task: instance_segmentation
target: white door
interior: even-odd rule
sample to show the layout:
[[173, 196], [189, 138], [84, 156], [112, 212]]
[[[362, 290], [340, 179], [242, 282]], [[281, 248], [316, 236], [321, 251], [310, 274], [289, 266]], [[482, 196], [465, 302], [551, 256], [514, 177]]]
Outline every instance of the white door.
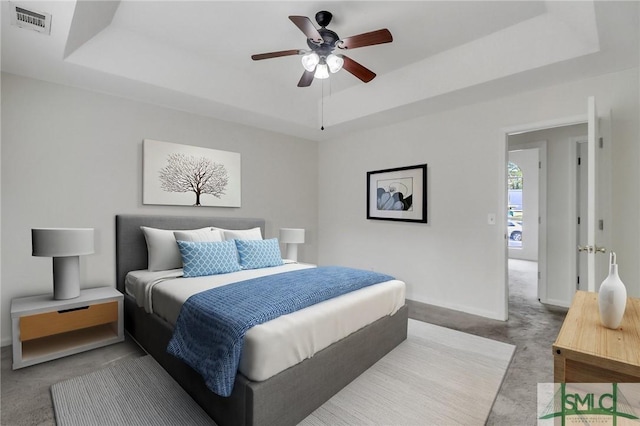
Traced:
[[604, 222], [602, 221], [600, 191], [602, 186], [600, 181], [599, 172], [599, 166], [601, 151], [599, 147], [600, 136], [595, 97], [588, 97], [588, 116], [587, 157], [587, 227], [586, 231], [587, 235], [587, 242], [586, 246], [579, 246], [578, 249], [581, 253], [581, 256], [586, 256], [587, 264], [586, 272], [587, 274], [587, 290], [592, 292], [597, 291], [598, 280], [602, 267], [598, 265], [603, 257], [602, 254], [606, 252], [606, 247], [600, 246], [604, 241], [598, 241], [602, 236], [601, 232], [604, 226]]
[[[575, 142], [577, 171], [576, 176], [576, 192], [577, 198], [576, 209], [577, 213], [576, 222], [576, 234], [577, 238], [576, 242], [580, 252], [584, 250], [580, 248], [588, 246], [587, 225], [588, 220], [587, 201], [588, 197], [587, 192], [588, 187], [587, 182], [588, 151], [586, 138]], [[587, 256], [579, 253], [577, 257], [577, 290], [588, 291]]]

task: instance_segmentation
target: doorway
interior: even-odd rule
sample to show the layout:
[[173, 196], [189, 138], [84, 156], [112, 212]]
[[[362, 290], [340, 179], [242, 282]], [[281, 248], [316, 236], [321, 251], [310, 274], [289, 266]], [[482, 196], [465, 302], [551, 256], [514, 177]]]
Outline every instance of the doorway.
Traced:
[[[509, 142], [509, 165], [510, 173], [508, 195], [508, 212], [507, 216], [508, 232], [508, 258], [538, 262], [538, 254], [539, 236], [538, 238], [540, 188], [540, 163], [541, 153], [546, 158], [546, 141], [521, 144], [516, 144], [514, 140]], [[516, 178], [511, 176], [516, 174]], [[542, 197], [547, 197], [543, 193]]]
[[[565, 307], [569, 306], [576, 288], [578, 260], [576, 248], [577, 234], [577, 193], [579, 186], [576, 180], [578, 170], [575, 164], [576, 160], [577, 140], [583, 140], [587, 132], [587, 123], [579, 123], [508, 134], [507, 139], [508, 152], [511, 159], [514, 154], [538, 158], [533, 170], [529, 171], [529, 179], [524, 172], [523, 181], [523, 247], [519, 253], [516, 248], [509, 248], [507, 252], [508, 258], [522, 258], [537, 263], [538, 273], [537, 299], [540, 303]], [[527, 212], [527, 183], [538, 182], [537, 200], [528, 202], [532, 212]], [[537, 237], [537, 244], [527, 245], [527, 239], [534, 233]]]
[[[546, 214], [547, 192], [547, 140], [535, 140], [540, 134], [536, 132], [508, 135], [508, 158], [511, 163], [518, 164], [522, 171], [522, 185], [520, 213], [510, 203], [507, 217], [508, 231], [507, 235], [508, 247], [507, 255], [508, 259], [508, 277], [514, 276], [513, 266], [523, 262], [513, 262], [517, 260], [529, 263], [528, 269], [535, 269], [537, 276], [532, 290], [536, 296], [530, 300], [546, 300], [546, 275], [540, 272], [546, 270], [546, 229], [547, 219]], [[509, 224], [515, 223], [519, 225], [522, 232], [520, 245], [512, 244]], [[519, 216], [520, 220], [513, 220]]]

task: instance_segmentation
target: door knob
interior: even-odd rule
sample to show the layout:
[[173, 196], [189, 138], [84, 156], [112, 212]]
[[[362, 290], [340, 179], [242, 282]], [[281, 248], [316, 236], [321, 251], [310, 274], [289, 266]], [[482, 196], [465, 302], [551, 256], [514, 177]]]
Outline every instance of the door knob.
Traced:
[[605, 247], [601, 247], [595, 246], [595, 252], [605, 253], [606, 252], [606, 248]]

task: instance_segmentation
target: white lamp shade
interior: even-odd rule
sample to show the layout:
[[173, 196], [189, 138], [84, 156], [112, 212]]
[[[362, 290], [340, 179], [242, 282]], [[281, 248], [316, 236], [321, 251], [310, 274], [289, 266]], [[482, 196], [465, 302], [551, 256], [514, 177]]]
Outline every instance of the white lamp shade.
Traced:
[[328, 67], [326, 63], [321, 63], [316, 66], [315, 71], [314, 77], [318, 79], [326, 79], [330, 76], [329, 75]]
[[94, 253], [94, 228], [37, 228], [32, 230], [32, 256], [53, 257], [53, 295], [55, 300], [61, 300], [74, 298], [80, 296], [79, 265], [79, 256]]
[[344, 62], [344, 60], [342, 57], [332, 53], [328, 56], [326, 60], [327, 66], [328, 66], [331, 73], [335, 73], [339, 71], [343, 66]]
[[279, 238], [280, 242], [288, 244], [300, 244], [304, 243], [305, 239], [305, 230], [296, 228], [280, 228]]
[[306, 71], [312, 72], [315, 70], [316, 66], [320, 61], [320, 59], [317, 53], [313, 52], [302, 56], [301, 61]]
[[94, 253], [94, 228], [37, 228], [32, 230], [32, 256], [57, 257], [63, 257], [85, 255]]

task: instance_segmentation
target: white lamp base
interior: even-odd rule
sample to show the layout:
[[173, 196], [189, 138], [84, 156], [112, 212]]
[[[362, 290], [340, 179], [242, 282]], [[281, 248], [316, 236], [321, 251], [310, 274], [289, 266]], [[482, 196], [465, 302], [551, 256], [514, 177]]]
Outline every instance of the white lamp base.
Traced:
[[298, 244], [294, 243], [290, 243], [286, 244], [286, 249], [285, 258], [288, 259], [292, 260], [297, 262], [298, 246]]
[[79, 270], [79, 256], [70, 256], [66, 257], [53, 257], [53, 276], [54, 298], [56, 300], [62, 300], [75, 298], [80, 295]]

